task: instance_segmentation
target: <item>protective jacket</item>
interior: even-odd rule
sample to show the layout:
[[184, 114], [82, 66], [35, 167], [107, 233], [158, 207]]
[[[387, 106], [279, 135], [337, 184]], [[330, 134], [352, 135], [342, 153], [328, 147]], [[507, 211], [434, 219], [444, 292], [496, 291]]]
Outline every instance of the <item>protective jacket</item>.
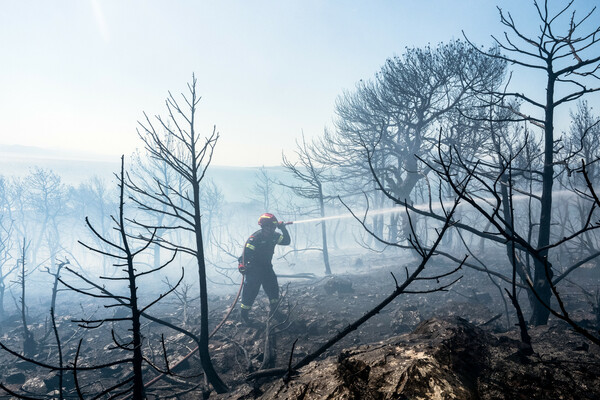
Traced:
[[276, 245], [289, 245], [291, 241], [289, 234], [285, 226], [280, 226], [282, 233], [262, 229], [252, 234], [247, 241], [240, 260], [240, 270], [245, 276], [241, 305], [242, 311], [246, 313], [251, 307], [262, 285], [272, 305], [279, 302], [279, 288], [276, 275], [272, 266], [272, 259]]
[[289, 245], [291, 241], [289, 234], [285, 228], [281, 234], [277, 232], [268, 232], [262, 229], [252, 234], [247, 241], [242, 256], [242, 260], [248, 272], [253, 268], [272, 267], [272, 259], [276, 245]]

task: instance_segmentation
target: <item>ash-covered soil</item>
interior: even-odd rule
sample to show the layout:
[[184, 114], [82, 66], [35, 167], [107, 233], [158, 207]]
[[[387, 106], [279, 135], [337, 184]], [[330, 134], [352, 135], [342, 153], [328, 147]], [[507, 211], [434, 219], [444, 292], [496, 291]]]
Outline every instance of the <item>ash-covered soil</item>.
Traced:
[[[220, 396], [206, 391], [194, 343], [190, 338], [154, 323], [145, 322], [144, 350], [150, 360], [164, 369], [161, 339], [162, 334], [174, 375], [162, 378], [148, 388], [148, 398], [197, 398], [208, 395], [220, 399], [540, 399], [600, 399], [600, 349], [572, 331], [565, 323], [551, 319], [549, 325], [530, 329], [535, 354], [526, 358], [519, 354], [519, 334], [514, 326], [516, 322], [509, 304], [510, 320], [504, 313], [506, 308], [498, 289], [485, 274], [462, 271], [440, 280], [419, 281], [411, 290], [424, 292], [442, 286], [462, 275], [462, 279], [444, 292], [402, 294], [382, 311], [329, 349], [319, 359], [290, 376], [247, 379], [250, 374], [265, 368], [287, 368], [309, 354], [388, 296], [405, 276], [405, 269], [394, 260], [350, 263], [344, 274], [308, 279], [279, 279], [284, 295], [280, 310], [286, 319], [280, 322], [271, 321], [270, 349], [265, 348], [267, 309], [262, 291], [251, 313], [257, 324], [249, 327], [239, 321], [237, 307], [210, 341], [212, 363], [231, 391]], [[96, 304], [77, 304], [70, 306], [71, 313], [60, 315], [58, 322], [66, 363], [72, 362], [81, 338], [80, 365], [107, 363], [127, 354], [122, 350], [113, 350], [111, 331], [125, 335], [127, 327], [122, 323], [104, 326], [97, 330], [86, 331], [69, 321], [84, 313], [89, 316], [102, 311]], [[57, 398], [58, 373], [20, 361], [3, 350], [0, 355], [2, 367], [1, 382], [10, 389], [36, 398]], [[97, 393], [129, 375], [127, 366], [116, 365], [97, 371], [80, 373], [78, 378], [85, 394]], [[196, 300], [184, 311], [176, 300], [152, 307], [152, 314], [194, 331], [199, 321]], [[39, 345], [32, 357], [42, 362], [57, 365], [57, 351], [48, 320], [40, 319], [30, 326]], [[210, 297], [211, 331], [223, 318], [236, 296], [232, 286], [229, 294]], [[18, 317], [2, 323], [1, 342], [19, 351], [23, 348]], [[596, 323], [584, 296], [578, 295], [577, 287], [569, 287], [574, 315], [590, 327]], [[433, 276], [453, 269], [455, 265], [433, 262], [422, 276]], [[150, 368], [145, 372], [146, 382], [159, 374]], [[73, 375], [65, 374], [64, 386], [73, 386]], [[415, 262], [405, 262], [407, 269], [414, 268]], [[66, 397], [78, 398], [72, 390]], [[598, 272], [582, 271], [595, 277]]]

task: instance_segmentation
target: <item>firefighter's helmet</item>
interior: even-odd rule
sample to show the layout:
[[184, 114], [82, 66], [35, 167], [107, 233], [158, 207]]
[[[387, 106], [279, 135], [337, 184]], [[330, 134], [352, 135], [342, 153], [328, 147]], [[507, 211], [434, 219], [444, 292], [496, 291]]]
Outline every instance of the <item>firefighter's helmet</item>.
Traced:
[[276, 218], [273, 214], [269, 213], [264, 213], [259, 217], [258, 222], [258, 223], [261, 227], [266, 225], [267, 226], [271, 225], [273, 226], [277, 224], [278, 222]]

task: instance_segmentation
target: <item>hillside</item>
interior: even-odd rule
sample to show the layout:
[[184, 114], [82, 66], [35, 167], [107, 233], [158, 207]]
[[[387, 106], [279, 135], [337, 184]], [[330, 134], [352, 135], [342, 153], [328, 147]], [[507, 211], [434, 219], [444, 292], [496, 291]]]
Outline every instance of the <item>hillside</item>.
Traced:
[[[600, 395], [600, 348], [590, 344], [564, 324], [552, 319], [549, 325], [530, 329], [535, 353], [527, 358], [519, 354], [519, 331], [498, 315], [503, 309], [502, 303], [494, 293], [488, 279], [481, 274], [466, 274], [450, 291], [427, 294], [403, 294], [382, 311], [332, 347], [321, 357], [287, 378], [274, 376], [248, 380], [249, 376], [265, 367], [265, 297], [261, 294], [253, 311], [257, 324], [254, 328], [243, 325], [234, 313], [211, 340], [211, 355], [214, 365], [231, 390], [223, 395], [211, 394], [210, 398], [224, 399], [441, 399], [597, 399]], [[308, 279], [281, 279], [285, 294], [282, 310], [289, 318], [274, 328], [271, 367], [286, 369], [292, 353], [292, 364], [309, 354], [388, 295], [395, 287], [390, 272], [397, 273], [402, 270], [395, 259], [368, 258], [360, 268], [352, 267], [342, 274]], [[173, 376], [161, 379], [148, 388], [151, 398], [165, 398], [180, 391], [180, 399], [195, 399], [203, 396], [199, 365], [193, 342], [181, 334], [175, 334], [154, 323], [149, 323], [146, 341], [156, 343], [164, 333]], [[26, 389], [37, 396], [52, 393], [58, 373], [39, 370], [3, 352], [0, 357], [6, 382], [12, 390]], [[81, 354], [98, 362], [110, 362], [111, 335], [109, 327], [85, 333]], [[182, 304], [173, 299], [154, 310], [153, 314], [195, 330], [198, 322], [197, 305], [190, 302], [186, 311]], [[123, 379], [128, 373], [127, 369], [115, 366], [99, 372], [81, 372], [79, 379], [89, 393], [97, 391], [112, 381]], [[87, 303], [78, 306], [63, 298], [59, 329], [62, 337], [69, 338], [82, 333], [70, 321], [83, 310], [94, 310], [95, 306]], [[211, 331], [223, 317], [235, 298], [233, 294], [211, 297]], [[19, 349], [19, 320], [12, 320], [4, 326], [2, 342]], [[51, 339], [35, 357], [50, 361], [55, 357]], [[434, 274], [452, 267], [443, 263], [434, 263], [426, 272]], [[36, 325], [35, 338], [43, 337], [44, 323]], [[76, 342], [65, 344], [66, 353], [72, 356]], [[148, 382], [156, 373], [149, 369], [145, 375]], [[581, 314], [581, 318], [591, 321], [592, 315]], [[157, 366], [165, 361], [156, 356]], [[312, 271], [306, 266], [297, 272]]]
[[[107, 180], [113, 180], [113, 175], [120, 167], [120, 161], [118, 157], [113, 157], [91, 153], [80, 153], [26, 146], [16, 146], [0, 145], [0, 175], [21, 177], [25, 176], [35, 167], [52, 170], [61, 177], [64, 183], [76, 186], [95, 175]], [[260, 167], [235, 167], [211, 165], [207, 172], [206, 179], [214, 181], [222, 192], [227, 202], [247, 202], [253, 197], [252, 193]], [[281, 180], [289, 179], [282, 167], [266, 167], [266, 171], [272, 179]]]

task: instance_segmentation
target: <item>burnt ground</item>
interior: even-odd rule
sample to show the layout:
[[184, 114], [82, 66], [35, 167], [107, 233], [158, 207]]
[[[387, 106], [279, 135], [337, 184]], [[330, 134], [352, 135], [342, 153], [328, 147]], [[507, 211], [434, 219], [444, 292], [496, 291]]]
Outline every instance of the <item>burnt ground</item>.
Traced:
[[[332, 347], [316, 361], [299, 370], [295, 376], [280, 378], [262, 378], [248, 382], [248, 375], [265, 367], [265, 343], [266, 299], [261, 293], [253, 310], [256, 327], [247, 327], [238, 320], [237, 309], [211, 340], [211, 356], [217, 371], [230, 388], [229, 394], [209, 396], [221, 399], [338, 399], [600, 399], [600, 349], [572, 331], [565, 323], [552, 319], [548, 325], [530, 329], [535, 355], [527, 357], [519, 356], [519, 336], [512, 313], [509, 322], [504, 314], [505, 307], [498, 290], [485, 275], [467, 270], [457, 272], [463, 277], [447, 291], [425, 294], [402, 294], [382, 311]], [[353, 260], [345, 273], [310, 279], [280, 279], [285, 295], [281, 310], [289, 318], [274, 327], [272, 367], [287, 367], [293, 347], [292, 364], [301, 359], [384, 299], [395, 289], [394, 277], [401, 282], [405, 273], [396, 259]], [[193, 351], [195, 344], [183, 334], [146, 322], [144, 326], [146, 355], [159, 367], [164, 368], [160, 339], [163, 333], [173, 375], [163, 378], [148, 389], [149, 398], [200, 398], [205, 387], [196, 354], [175, 365]], [[79, 366], [106, 363], [126, 354], [112, 345], [111, 330], [119, 337], [126, 335], [127, 326], [120, 323], [90, 331], [78, 327], [71, 319], [101, 315], [103, 308], [91, 303], [65, 299], [58, 323], [66, 362], [73, 362], [78, 342], [82, 339]], [[10, 389], [35, 398], [57, 398], [58, 373], [31, 365], [3, 351], [0, 356], [2, 382]], [[86, 399], [128, 376], [127, 366], [115, 365], [101, 370], [81, 372], [78, 377]], [[39, 345], [31, 358], [56, 366], [58, 359], [49, 321], [41, 315], [30, 327]], [[596, 323], [589, 303], [578, 287], [570, 285], [563, 288], [574, 316], [589, 326]], [[19, 320], [14, 318], [3, 323], [0, 334], [1, 342], [19, 351], [23, 348]], [[211, 329], [222, 319], [236, 295], [211, 296]], [[164, 302], [153, 308], [153, 314], [182, 326], [182, 310], [178, 302]], [[597, 286], [598, 271], [591, 268], [580, 271], [573, 279]], [[451, 270], [456, 266], [438, 262], [429, 265], [423, 276], [431, 276]], [[452, 281], [453, 276], [439, 281], [423, 281], [410, 289], [424, 291]], [[187, 328], [194, 330], [198, 323], [197, 305], [187, 310]], [[66, 374], [64, 386], [73, 387], [73, 376]], [[145, 376], [148, 381], [158, 373], [149, 369]], [[78, 398], [72, 391], [67, 397]]]

